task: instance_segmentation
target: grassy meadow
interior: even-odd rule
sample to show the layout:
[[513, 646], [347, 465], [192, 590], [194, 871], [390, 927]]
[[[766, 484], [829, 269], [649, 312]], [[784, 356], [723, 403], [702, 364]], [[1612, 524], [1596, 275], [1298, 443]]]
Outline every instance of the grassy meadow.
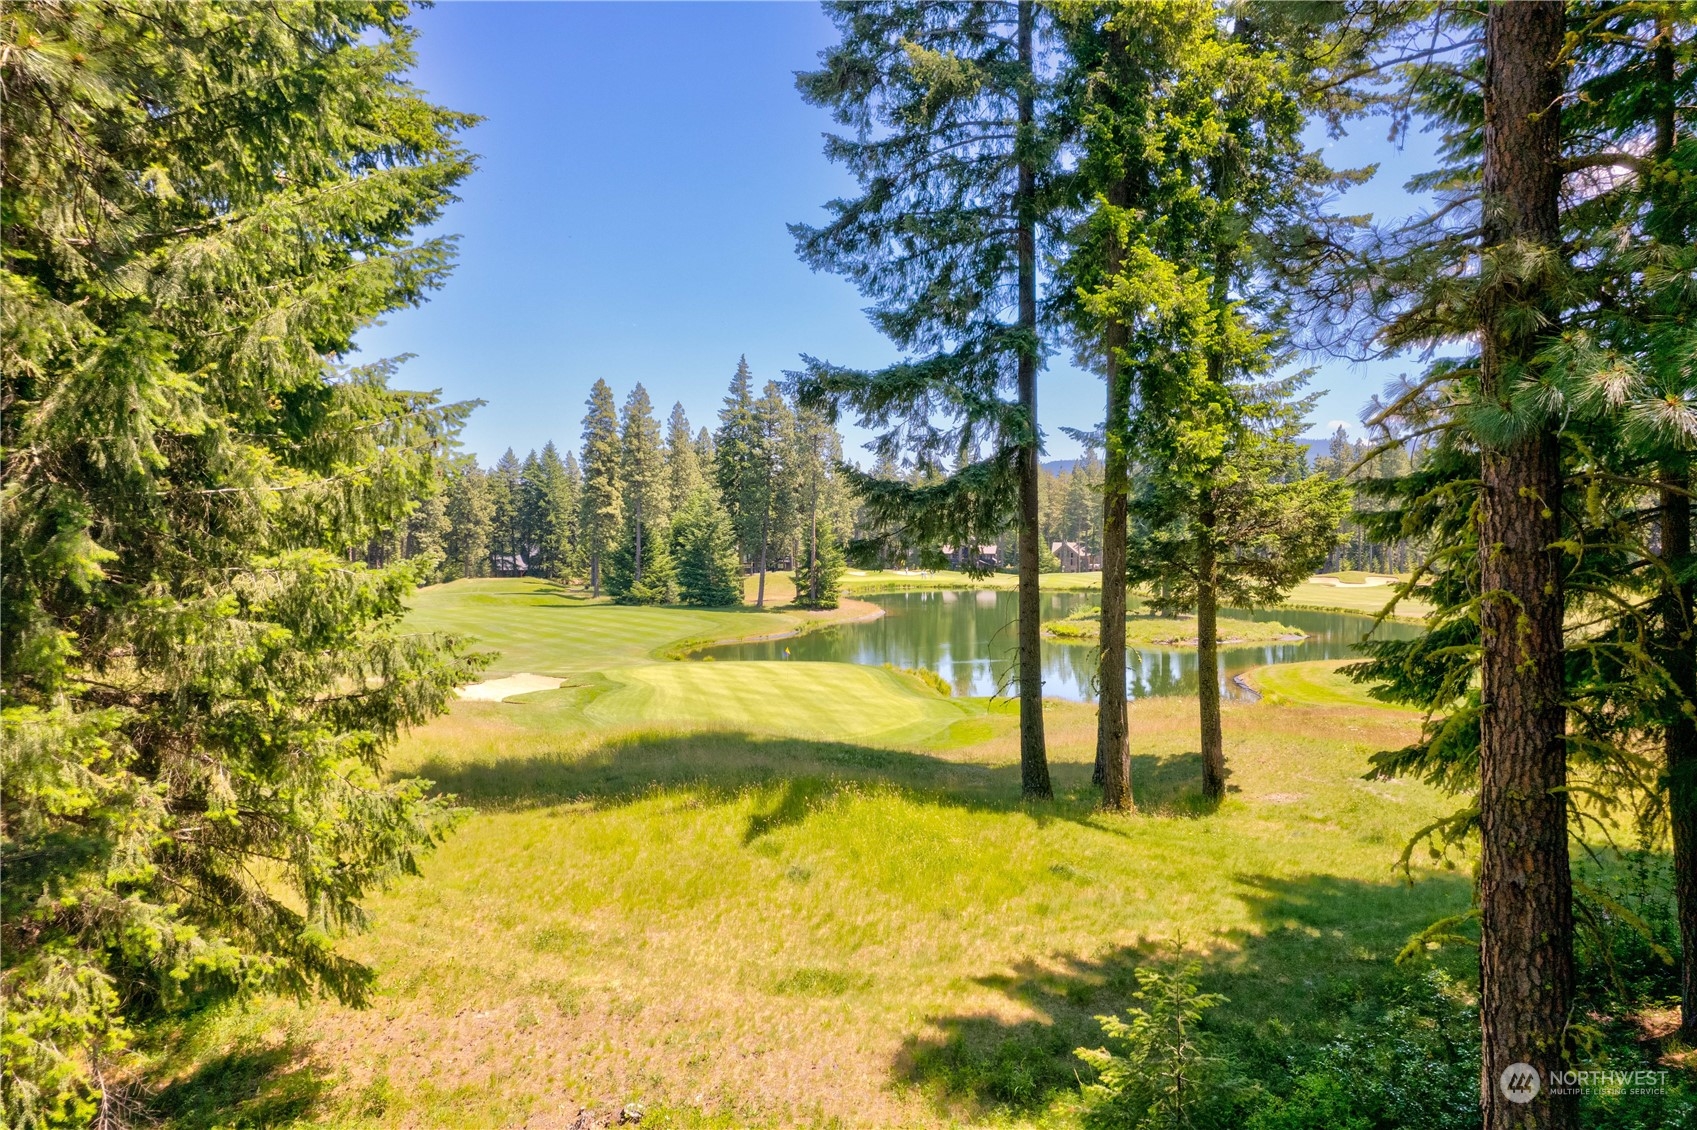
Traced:
[[1093, 1015], [1125, 1009], [1137, 966], [1190, 955], [1204, 961], [1204, 987], [1231, 998], [1206, 1021], [1224, 1039], [1323, 1040], [1354, 1004], [1386, 990], [1396, 952], [1424, 924], [1468, 905], [1469, 880], [1445, 869], [1392, 872], [1403, 841], [1452, 805], [1416, 782], [1363, 779], [1368, 754], [1410, 739], [1418, 717], [1372, 703], [1323, 663], [1257, 673], [1265, 701], [1224, 707], [1230, 792], [1217, 811], [1199, 803], [1194, 703], [1187, 699], [1140, 700], [1130, 708], [1138, 814], [1109, 817], [1093, 808], [1094, 709], [1055, 701], [1046, 712], [1056, 800], [1021, 803], [1012, 704], [946, 698], [904, 671], [833, 663], [673, 662], [684, 643], [806, 628], [800, 613], [620, 608], [537, 581], [459, 581], [418, 595], [416, 625], [470, 635], [501, 655], [490, 672], [560, 676], [565, 685], [500, 703], [464, 702], [402, 742], [393, 771], [430, 778], [466, 806], [466, 822], [410, 877], [370, 904], [371, 931], [341, 944], [380, 975], [369, 1009], [267, 998], [156, 1033], [151, 1074], [165, 1126], [567, 1127], [580, 1108], [644, 1107], [643, 1126], [1079, 1126], [1076, 1046], [1102, 1043]]

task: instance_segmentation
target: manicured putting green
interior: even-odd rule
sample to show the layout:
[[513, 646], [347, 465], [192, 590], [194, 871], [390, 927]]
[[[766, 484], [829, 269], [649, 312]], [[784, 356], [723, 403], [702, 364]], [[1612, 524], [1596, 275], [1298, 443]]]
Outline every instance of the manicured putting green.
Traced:
[[757, 732], [863, 739], [897, 734], [912, 740], [948, 727], [974, 711], [923, 689], [915, 678], [889, 669], [834, 663], [792, 662], [692, 662], [655, 664], [621, 669], [606, 674], [614, 688], [596, 697], [584, 710], [585, 717], [603, 725], [658, 725], [692, 729], [725, 727]]

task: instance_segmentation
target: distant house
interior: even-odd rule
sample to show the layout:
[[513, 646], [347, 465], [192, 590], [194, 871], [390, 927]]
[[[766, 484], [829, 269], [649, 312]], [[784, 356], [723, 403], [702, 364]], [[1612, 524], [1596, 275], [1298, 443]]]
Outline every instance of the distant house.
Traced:
[[1061, 572], [1087, 572], [1099, 570], [1101, 566], [1100, 558], [1078, 543], [1069, 541], [1057, 541], [1051, 543], [1051, 550], [1059, 560]]
[[981, 570], [992, 570], [1000, 566], [998, 546], [993, 543], [974, 546], [957, 546], [945, 545], [940, 547], [941, 551], [948, 559], [951, 568], [962, 570], [972, 569]]
[[491, 553], [490, 560], [492, 573], [497, 576], [521, 576], [527, 573], [529, 566], [525, 556], [521, 554], [508, 555]]

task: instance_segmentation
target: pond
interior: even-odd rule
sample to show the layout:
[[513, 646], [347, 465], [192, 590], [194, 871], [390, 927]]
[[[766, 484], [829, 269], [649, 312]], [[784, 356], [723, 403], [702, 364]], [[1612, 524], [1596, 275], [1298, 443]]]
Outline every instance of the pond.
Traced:
[[[932, 670], [951, 683], [957, 696], [1013, 694], [1017, 593], [982, 590], [895, 593], [865, 598], [886, 611], [879, 620], [825, 629], [794, 638], [719, 646], [702, 653], [721, 660], [834, 661]], [[1308, 634], [1302, 641], [1259, 643], [1221, 647], [1219, 678], [1227, 696], [1245, 697], [1231, 677], [1251, 668], [1269, 664], [1358, 656], [1355, 646], [1373, 626], [1370, 616], [1290, 609], [1254, 611], [1230, 609], [1220, 611], [1221, 635], [1229, 634], [1229, 620], [1275, 621]], [[1128, 651], [1128, 692], [1133, 698], [1195, 692], [1198, 664], [1195, 648], [1147, 648]], [[1078, 701], [1092, 701], [1097, 652], [1094, 643], [1067, 644], [1043, 642], [1044, 695]], [[1061, 619], [1100, 600], [1094, 592], [1043, 593], [1043, 620]], [[1387, 621], [1379, 626], [1374, 638], [1409, 639], [1421, 634], [1417, 625]]]

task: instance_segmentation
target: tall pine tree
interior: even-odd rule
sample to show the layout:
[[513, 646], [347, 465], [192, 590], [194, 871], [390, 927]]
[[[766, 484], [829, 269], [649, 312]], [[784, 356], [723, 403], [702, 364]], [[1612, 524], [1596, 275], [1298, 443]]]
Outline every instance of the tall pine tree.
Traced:
[[107, 1088], [136, 1024], [253, 987], [364, 1002], [375, 975], [337, 943], [364, 923], [364, 897], [405, 872], [448, 829], [453, 810], [421, 781], [393, 779], [384, 762], [398, 732], [437, 713], [476, 668], [452, 641], [402, 628], [413, 565], [366, 568], [357, 551], [400, 525], [436, 476], [466, 409], [391, 387], [394, 364], [340, 368], [357, 332], [389, 311], [421, 303], [451, 267], [452, 240], [413, 238], [437, 222], [472, 163], [454, 136], [473, 120], [430, 104], [407, 79], [414, 41], [404, 5], [137, 4], [9, 4], [0, 15], [0, 97], [5, 102], [0, 247], [0, 448], [5, 456], [0, 555], [0, 664], [4, 680], [0, 781], [5, 1076], [0, 1097], [6, 1126], [111, 1124]]
[[657, 547], [644, 544], [658, 532], [662, 542], [668, 540], [669, 487], [659, 428], [652, 411], [652, 404], [644, 387], [639, 382], [629, 395], [623, 408], [620, 441], [620, 490], [626, 516], [623, 540], [629, 544], [631, 583], [639, 583], [643, 577], [646, 553]]
[[718, 417], [719, 427], [713, 442], [713, 469], [720, 496], [736, 530], [740, 560], [750, 561], [756, 558], [764, 520], [762, 506], [764, 486], [757, 467], [757, 443], [752, 376], [745, 357], [740, 357]]
[[822, 54], [822, 68], [797, 77], [804, 98], [827, 109], [852, 134], [828, 137], [826, 151], [860, 182], [860, 196], [830, 202], [831, 220], [823, 226], [791, 225], [801, 255], [812, 267], [847, 274], [873, 302], [872, 321], [901, 348], [923, 355], [879, 372], [854, 371], [811, 360], [802, 398], [856, 414], [863, 425], [879, 431], [882, 450], [903, 449], [933, 480], [920, 489], [903, 481], [852, 476], [876, 519], [913, 547], [990, 542], [1011, 523], [1019, 527], [1018, 679], [1020, 692], [1022, 791], [1033, 798], [1051, 796], [1042, 718], [1038, 513], [1041, 439], [1037, 417], [1037, 377], [1044, 339], [1038, 315], [1039, 238], [1055, 154], [1045, 84], [1038, 68], [1041, 8], [1030, 0], [959, 3], [888, 0], [827, 4], [841, 39]]
[[687, 415], [681, 403], [675, 403], [669, 417], [666, 436], [665, 463], [668, 486], [668, 512], [676, 512], [688, 501], [703, 482], [703, 469]]
[[620, 480], [621, 448], [619, 420], [612, 391], [605, 381], [598, 378], [587, 401], [588, 411], [583, 421], [581, 466], [583, 479], [580, 497], [581, 514], [579, 526], [582, 551], [588, 564], [592, 595], [600, 596], [603, 557], [618, 543], [624, 525]]

